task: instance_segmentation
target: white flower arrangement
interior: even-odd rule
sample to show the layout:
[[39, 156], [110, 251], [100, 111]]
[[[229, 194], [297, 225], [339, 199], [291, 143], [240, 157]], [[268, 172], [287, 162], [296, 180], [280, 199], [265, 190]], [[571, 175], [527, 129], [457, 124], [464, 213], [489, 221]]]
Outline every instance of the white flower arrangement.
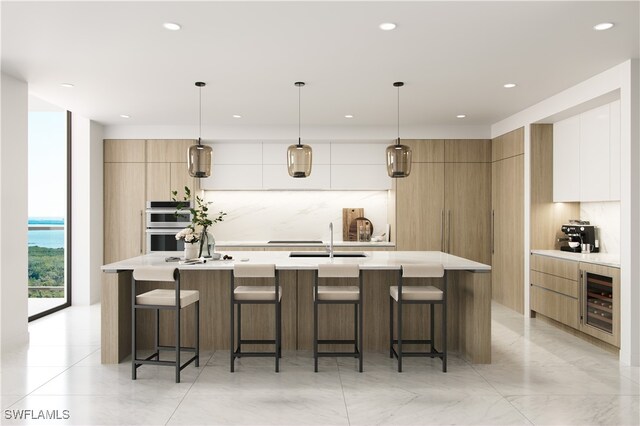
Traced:
[[195, 243], [199, 242], [200, 238], [200, 233], [196, 233], [195, 229], [190, 226], [183, 229], [176, 234], [175, 237], [176, 240], [183, 240], [188, 243]]

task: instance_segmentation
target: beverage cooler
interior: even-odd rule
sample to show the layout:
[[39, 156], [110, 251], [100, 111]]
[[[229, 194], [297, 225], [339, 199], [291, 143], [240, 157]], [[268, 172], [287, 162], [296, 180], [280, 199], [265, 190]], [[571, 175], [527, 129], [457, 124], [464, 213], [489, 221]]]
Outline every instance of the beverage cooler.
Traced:
[[620, 308], [619, 279], [619, 269], [596, 265], [580, 263], [581, 290], [580, 330], [615, 346], [619, 347]]

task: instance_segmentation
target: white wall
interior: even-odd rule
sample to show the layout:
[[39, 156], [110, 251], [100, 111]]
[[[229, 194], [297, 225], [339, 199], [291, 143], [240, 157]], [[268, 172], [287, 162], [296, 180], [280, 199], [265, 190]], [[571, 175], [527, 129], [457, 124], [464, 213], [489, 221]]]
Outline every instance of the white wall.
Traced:
[[72, 115], [72, 265], [71, 269], [72, 285], [72, 305], [87, 305], [98, 302], [100, 298], [101, 273], [100, 268], [103, 258], [103, 228], [102, 224], [103, 212], [103, 161], [102, 126], [83, 117], [76, 115]]
[[[297, 126], [245, 126], [240, 125], [231, 127], [211, 126], [202, 126], [202, 138], [204, 142], [221, 139], [230, 140], [248, 139], [261, 140], [266, 139], [297, 140], [298, 130]], [[114, 125], [105, 127], [104, 138], [111, 139], [197, 139], [198, 131], [197, 126], [157, 126]], [[337, 139], [395, 139], [397, 134], [397, 128], [393, 126], [345, 126], [323, 127], [304, 126], [303, 131], [303, 139], [324, 139], [328, 140]], [[490, 138], [491, 128], [486, 125], [459, 125], [457, 126], [402, 126], [400, 135], [403, 139], [486, 139]]]
[[11, 350], [28, 342], [28, 295], [27, 286], [28, 250], [28, 194], [28, 84], [2, 73], [0, 84], [1, 101], [0, 112], [0, 237], [0, 345], [3, 352]]
[[[623, 364], [640, 365], [640, 274], [640, 227], [640, 126], [640, 69], [638, 59], [632, 59], [605, 71], [579, 84], [557, 94], [501, 121], [492, 125], [491, 130], [492, 138], [523, 126], [525, 127], [525, 230], [530, 230], [530, 175], [527, 167], [530, 162], [530, 136], [529, 127], [531, 123], [542, 122], [554, 116], [617, 90], [620, 90], [621, 110], [621, 171], [620, 228], [625, 230], [620, 236], [621, 286], [621, 339], [620, 360]], [[525, 240], [525, 275], [522, 280], [525, 290], [525, 312], [529, 312], [529, 235], [526, 231]]]
[[209, 207], [212, 215], [222, 210], [228, 214], [223, 222], [218, 223], [213, 226], [212, 232], [217, 241], [257, 241], [280, 240], [329, 240], [329, 223], [334, 222], [334, 241], [342, 241], [342, 208], [364, 208], [364, 214], [374, 225], [374, 235], [379, 235], [386, 231], [388, 205], [388, 191], [205, 191], [205, 200], [214, 203]]
[[584, 220], [588, 220], [594, 225], [599, 226], [600, 252], [620, 255], [620, 202], [614, 201], [612, 202], [592, 202], [588, 203], [584, 202], [580, 203], [580, 219]]

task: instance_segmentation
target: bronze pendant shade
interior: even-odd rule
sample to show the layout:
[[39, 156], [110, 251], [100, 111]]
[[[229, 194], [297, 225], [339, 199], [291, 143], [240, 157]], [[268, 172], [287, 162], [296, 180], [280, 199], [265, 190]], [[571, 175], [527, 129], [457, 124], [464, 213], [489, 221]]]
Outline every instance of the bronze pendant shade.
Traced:
[[398, 93], [397, 97], [398, 101], [397, 136], [396, 143], [387, 147], [386, 154], [387, 174], [392, 178], [403, 178], [409, 176], [411, 171], [412, 153], [411, 148], [400, 143], [400, 136], [399, 132], [400, 122], [400, 100], [399, 89], [405, 84], [402, 82], [394, 82], [392, 85], [398, 89]]
[[290, 145], [287, 150], [287, 160], [288, 174], [294, 178], [306, 178], [311, 174], [312, 164], [312, 150], [310, 146], [301, 143], [300, 130], [300, 89], [306, 84], [303, 82], [296, 82], [294, 86], [298, 87], [299, 95], [299, 103], [298, 108], [299, 116], [298, 120], [299, 124], [299, 131], [298, 144]]
[[202, 113], [201, 90], [206, 84], [203, 82], [196, 82], [195, 84], [199, 89], [199, 133], [198, 144], [190, 146], [187, 153], [188, 169], [189, 174], [191, 177], [202, 178], [208, 178], [211, 174], [211, 169], [213, 153], [211, 146], [201, 144], [201, 121]]

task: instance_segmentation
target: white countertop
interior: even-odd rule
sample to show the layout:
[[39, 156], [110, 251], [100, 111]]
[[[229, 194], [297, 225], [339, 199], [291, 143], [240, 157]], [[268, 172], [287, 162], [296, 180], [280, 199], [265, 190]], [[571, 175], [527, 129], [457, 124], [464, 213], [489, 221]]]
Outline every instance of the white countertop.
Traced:
[[621, 256], [607, 253], [592, 253], [586, 254], [569, 252], [558, 250], [531, 250], [532, 254], [542, 255], [562, 259], [595, 264], [618, 268], [620, 268], [620, 257]]
[[466, 270], [478, 272], [487, 272], [491, 271], [491, 266], [441, 252], [433, 251], [375, 251], [365, 252], [366, 257], [327, 258], [323, 257], [312, 258], [304, 257], [291, 258], [288, 251], [237, 251], [230, 253], [234, 260], [208, 260], [205, 264], [185, 265], [164, 262], [167, 256], [180, 256], [183, 252], [161, 252], [143, 255], [102, 266], [103, 272], [115, 272], [133, 269], [140, 266], [151, 265], [167, 265], [172, 264], [182, 270], [231, 270], [234, 264], [248, 258], [247, 263], [266, 263], [275, 264], [278, 270], [316, 270], [318, 264], [332, 263], [337, 264], [359, 264], [362, 270], [399, 270], [402, 264], [413, 264], [427, 262], [443, 263], [445, 270]]
[[[320, 243], [306, 243], [302, 242], [298, 243], [269, 243], [265, 240], [249, 241], [220, 241], [216, 240], [216, 247], [262, 247], [266, 248], [271, 247], [316, 247], [321, 248], [328, 245], [330, 241], [323, 241]], [[391, 242], [369, 242], [347, 241], [334, 241], [334, 246], [337, 247], [395, 247], [395, 243]]]

